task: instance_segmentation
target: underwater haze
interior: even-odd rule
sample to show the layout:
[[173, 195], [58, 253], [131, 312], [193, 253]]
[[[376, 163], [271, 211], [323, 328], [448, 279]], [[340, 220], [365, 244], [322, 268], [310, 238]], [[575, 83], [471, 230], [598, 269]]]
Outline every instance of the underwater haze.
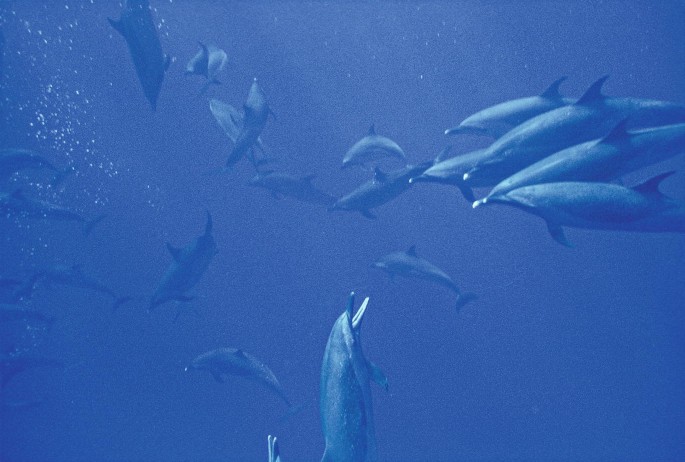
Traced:
[[[155, 111], [145, 92], [125, 38], [107, 20], [119, 21], [126, 6], [120, 1], [0, 0], [0, 150], [30, 149], [56, 167], [18, 171], [2, 185], [1, 194], [30, 197], [74, 212], [81, 218], [39, 219], [2, 212], [0, 219], [0, 279], [25, 281], [38, 274], [31, 296], [16, 301], [22, 309], [40, 312], [47, 322], [0, 322], [0, 355], [49, 359], [55, 362], [14, 374], [0, 391], [0, 460], [14, 461], [267, 461], [267, 435], [277, 435], [283, 462], [321, 460], [325, 445], [319, 409], [322, 362], [330, 331], [354, 290], [358, 303], [370, 296], [361, 334], [364, 355], [386, 374], [388, 391], [371, 383], [378, 461], [563, 460], [685, 460], [685, 234], [565, 229], [571, 248], [555, 243], [541, 218], [504, 206], [473, 207], [454, 186], [420, 183], [372, 211], [374, 218], [276, 194], [250, 184], [257, 171], [287, 172], [338, 198], [373, 178], [373, 166], [341, 168], [344, 154], [374, 126], [375, 132], [397, 142], [412, 165], [431, 160], [449, 143], [454, 155], [489, 146], [491, 137], [443, 134], [473, 113], [501, 102], [542, 93], [554, 80], [567, 75], [559, 90], [564, 97], [579, 98], [596, 79], [609, 74], [602, 91], [608, 96], [643, 98], [685, 105], [685, 3], [681, 0], [378, 2], [150, 0], [151, 14], [165, 57], [149, 47], [162, 80]], [[225, 167], [234, 145], [209, 109], [215, 98], [244, 112], [243, 130], [255, 114], [246, 101], [255, 78], [272, 114], [251, 135], [260, 137], [236, 164]], [[281, 388], [229, 374], [216, 381], [210, 372], [189, 367], [198, 355], [221, 348], [242, 349], [269, 367]], [[445, 271], [461, 291], [478, 297], [456, 311], [454, 290], [427, 280], [389, 275], [371, 265], [386, 255], [415, 247], [415, 254]], [[630, 187], [664, 172], [676, 171], [661, 184], [663, 194], [685, 203], [685, 158], [682, 154], [624, 176], [619, 183]], [[198, 41], [224, 50], [228, 59], [213, 82], [183, 70], [200, 49]], [[168, 273], [191, 253], [199, 255], [180, 286]], [[165, 286], [172, 299], [150, 309], [154, 292]], [[383, 172], [398, 167], [397, 158], [379, 163]]]

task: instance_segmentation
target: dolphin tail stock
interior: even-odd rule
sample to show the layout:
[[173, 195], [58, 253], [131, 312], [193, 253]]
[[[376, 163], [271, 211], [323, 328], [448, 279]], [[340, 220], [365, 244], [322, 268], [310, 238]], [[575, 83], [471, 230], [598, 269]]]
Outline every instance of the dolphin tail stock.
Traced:
[[463, 307], [470, 302], [475, 300], [479, 297], [474, 293], [467, 292], [463, 293], [458, 293], [456, 303], [456, 312], [460, 312]]
[[85, 237], [89, 236], [91, 231], [92, 231], [93, 227], [100, 223], [107, 215], [105, 214], [101, 214], [91, 219], [84, 221], [84, 222], [82, 226], [82, 232]]

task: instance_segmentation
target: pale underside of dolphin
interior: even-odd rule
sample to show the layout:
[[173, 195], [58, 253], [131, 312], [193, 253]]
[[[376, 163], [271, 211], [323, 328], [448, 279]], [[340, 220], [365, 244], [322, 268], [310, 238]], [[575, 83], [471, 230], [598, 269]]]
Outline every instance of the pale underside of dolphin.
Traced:
[[375, 127], [372, 123], [370, 127], [367, 135], [355, 143], [346, 153], [343, 158], [342, 167], [344, 169], [354, 165], [364, 166], [369, 163], [376, 162], [385, 159], [393, 159], [398, 160], [406, 165], [406, 156], [404, 152], [396, 142], [384, 136], [376, 135]]

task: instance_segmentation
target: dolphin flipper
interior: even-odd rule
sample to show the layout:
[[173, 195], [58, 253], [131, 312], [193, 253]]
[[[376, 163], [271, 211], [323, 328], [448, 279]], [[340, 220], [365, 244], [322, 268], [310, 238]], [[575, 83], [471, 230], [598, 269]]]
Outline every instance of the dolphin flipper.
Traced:
[[476, 294], [468, 292], [469, 293], [462, 293], [458, 294], [456, 304], [456, 309], [458, 313], [467, 303], [477, 299], [478, 297]]
[[561, 226], [550, 222], [547, 222], [548, 231], [554, 240], [563, 245], [572, 249], [573, 245], [567, 239]]

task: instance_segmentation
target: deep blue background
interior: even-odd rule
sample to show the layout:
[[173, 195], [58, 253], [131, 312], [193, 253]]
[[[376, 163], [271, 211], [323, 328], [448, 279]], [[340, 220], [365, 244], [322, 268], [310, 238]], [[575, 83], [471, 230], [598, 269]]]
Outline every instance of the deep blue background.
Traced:
[[[561, 93], [577, 97], [597, 77], [609, 73], [606, 94], [685, 102], [685, 5], [682, 1], [452, 2], [297, 2], [151, 1], [164, 50], [176, 58], [165, 78], [155, 114], [145, 100], [124, 41], [105, 21], [120, 16], [119, 1], [0, 1], [0, 25], [6, 38], [2, 147], [36, 148], [59, 166], [73, 165], [78, 171], [57, 190], [27, 190], [92, 216], [106, 212], [107, 218], [84, 239], [75, 224], [0, 220], [0, 276], [22, 275], [52, 263], [77, 263], [121, 293], [139, 297], [111, 314], [109, 298], [74, 288], [39, 287], [30, 305], [59, 319], [33, 353], [65, 361], [66, 369], [37, 369], [18, 376], [6, 389], [8, 399], [45, 399], [39, 407], [2, 413], [0, 443], [2, 460], [266, 460], [266, 434], [278, 435], [284, 461], [318, 460], [324, 450], [318, 414], [319, 371], [327, 336], [351, 289], [372, 297], [362, 335], [366, 354], [388, 374], [390, 393], [373, 388], [379, 457], [383, 460], [685, 460], [685, 238], [681, 235], [566, 231], [576, 247], [569, 250], [552, 241], [540, 219], [503, 206], [473, 210], [454, 188], [422, 184], [378, 210], [378, 221], [288, 200], [280, 201], [246, 184], [254, 171], [246, 161], [226, 176], [212, 174], [225, 160], [231, 145], [210, 114], [207, 96], [241, 106], [254, 76], [258, 78], [277, 117], [262, 132], [266, 148], [289, 173], [317, 175], [316, 185], [340, 195], [370, 177], [364, 170], [339, 171], [343, 153], [375, 123], [378, 132], [398, 141], [412, 162], [430, 159], [450, 140], [460, 152], [484, 145], [487, 140], [471, 137], [448, 139], [441, 133], [478, 109], [509, 99], [538, 93], [559, 76], [569, 75]], [[148, 299], [171, 260], [165, 241], [181, 247], [203, 231], [205, 208], [211, 210], [219, 253], [194, 291], [199, 318], [186, 313], [175, 323], [173, 302], [147, 314]], [[284, 423], [285, 406], [275, 395], [239, 378], [216, 384], [209, 374], [182, 370], [195, 355], [222, 346], [240, 347], [268, 363], [293, 401], [306, 407]], [[456, 315], [452, 293], [426, 282], [402, 279], [393, 282], [369, 265], [376, 257], [416, 244], [420, 255], [444, 268], [464, 290], [477, 292], [481, 298]], [[198, 97], [202, 79], [182, 75], [183, 66], [197, 52], [197, 40], [214, 43], [228, 52], [229, 66], [219, 78], [224, 84]], [[685, 163], [681, 157], [626, 178], [628, 185], [671, 168], [679, 171], [662, 185], [667, 194], [685, 201]]]

